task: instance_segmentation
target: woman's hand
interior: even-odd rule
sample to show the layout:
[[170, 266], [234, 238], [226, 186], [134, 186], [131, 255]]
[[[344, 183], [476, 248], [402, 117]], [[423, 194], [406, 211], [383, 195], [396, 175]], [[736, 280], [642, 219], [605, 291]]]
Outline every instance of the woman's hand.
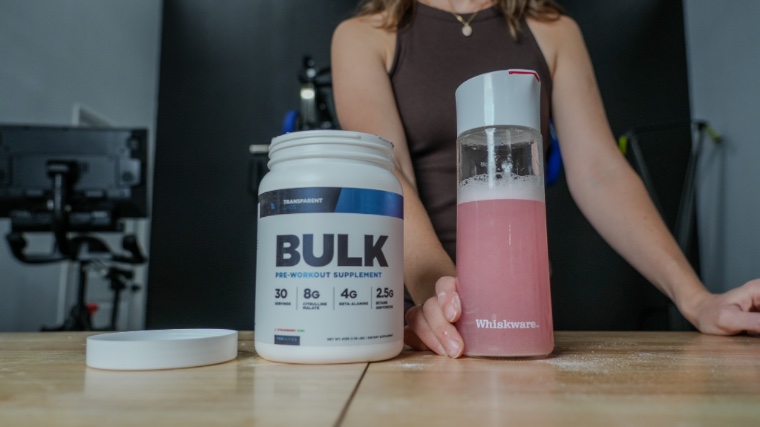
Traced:
[[711, 294], [704, 299], [699, 306], [695, 322], [695, 326], [703, 333], [719, 335], [731, 335], [741, 333], [745, 331], [752, 335], [760, 336], [760, 278], [747, 282], [742, 286], [721, 294]]
[[439, 279], [435, 286], [436, 296], [429, 298], [424, 304], [413, 307], [406, 312], [407, 325], [405, 329], [405, 343], [418, 350], [431, 350], [441, 355], [447, 355], [455, 359], [462, 355], [464, 347], [463, 340], [453, 324], [458, 320], [461, 314], [461, 304], [456, 288], [457, 278], [447, 276]]

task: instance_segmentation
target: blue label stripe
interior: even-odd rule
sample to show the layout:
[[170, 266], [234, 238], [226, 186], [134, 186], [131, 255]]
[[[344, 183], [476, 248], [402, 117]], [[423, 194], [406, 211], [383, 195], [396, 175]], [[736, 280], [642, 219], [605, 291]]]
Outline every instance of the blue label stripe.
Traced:
[[263, 193], [259, 196], [260, 212], [260, 218], [275, 215], [306, 213], [349, 213], [388, 216], [403, 219], [403, 197], [396, 193], [371, 189], [328, 187], [311, 187], [307, 188], [281, 189]]
[[354, 213], [390, 216], [398, 218], [403, 218], [403, 197], [395, 193], [376, 190], [349, 188], [342, 188], [335, 211], [342, 213]]

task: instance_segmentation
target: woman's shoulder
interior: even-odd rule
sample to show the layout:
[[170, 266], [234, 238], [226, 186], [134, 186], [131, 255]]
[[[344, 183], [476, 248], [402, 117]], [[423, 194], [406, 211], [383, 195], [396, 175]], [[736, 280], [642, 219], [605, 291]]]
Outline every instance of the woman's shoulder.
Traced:
[[527, 22], [532, 32], [537, 33], [548, 38], [555, 39], [558, 41], [562, 41], [569, 37], [575, 37], [580, 35], [580, 28], [574, 19], [566, 15], [561, 15], [555, 19], [546, 19], [526, 18]]
[[348, 19], [341, 22], [336, 28], [333, 35], [333, 49], [344, 50], [348, 51], [373, 52], [381, 56], [384, 62], [388, 64], [392, 57], [395, 44], [395, 31], [389, 29], [384, 26], [385, 20], [384, 14], [369, 15], [354, 17]]
[[384, 14], [373, 14], [353, 17], [343, 21], [336, 27], [334, 37], [339, 37], [352, 38], [356, 37], [367, 38], [379, 38], [391, 32], [384, 27], [385, 19]]
[[528, 18], [527, 23], [546, 60], [553, 76], [558, 55], [561, 50], [573, 49], [583, 45], [583, 40], [580, 28], [576, 22], [571, 17], [564, 15], [560, 15], [557, 19], [543, 20]]

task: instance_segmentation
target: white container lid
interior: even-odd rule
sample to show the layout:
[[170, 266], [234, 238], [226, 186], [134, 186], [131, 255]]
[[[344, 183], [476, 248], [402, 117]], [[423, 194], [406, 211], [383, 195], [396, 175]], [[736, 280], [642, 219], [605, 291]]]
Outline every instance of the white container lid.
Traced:
[[237, 355], [238, 331], [218, 329], [174, 329], [172, 330], [153, 330], [110, 333], [91, 336], [87, 338], [86, 351], [86, 364], [94, 368], [116, 370], [149, 370], [183, 368], [221, 363], [234, 359]]
[[324, 157], [357, 159], [379, 164], [389, 170], [393, 171], [393, 144], [379, 136], [360, 132], [340, 130], [304, 130], [285, 134], [273, 138], [269, 148], [269, 159], [268, 166], [271, 170], [275, 165], [284, 161], [298, 159], [311, 159]]
[[457, 136], [469, 130], [484, 127], [501, 125], [522, 126], [540, 130], [540, 79], [536, 70], [510, 69], [482, 74], [469, 79], [460, 85], [456, 91], [457, 131]]

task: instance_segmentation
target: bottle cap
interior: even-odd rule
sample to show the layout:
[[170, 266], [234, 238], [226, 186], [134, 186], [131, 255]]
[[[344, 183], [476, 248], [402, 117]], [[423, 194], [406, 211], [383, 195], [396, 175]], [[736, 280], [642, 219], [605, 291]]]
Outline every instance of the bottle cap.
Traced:
[[220, 329], [173, 329], [171, 330], [153, 330], [110, 333], [91, 336], [87, 338], [86, 353], [86, 365], [95, 368], [117, 370], [148, 370], [182, 368], [207, 365], [225, 362], [234, 359], [237, 355], [237, 331]]
[[535, 129], [540, 129], [540, 79], [536, 71], [520, 69], [511, 69], [491, 72], [473, 77], [461, 84], [456, 91], [457, 129], [457, 137], [468, 130], [484, 127], [503, 125], [508, 126], [523, 126]]

